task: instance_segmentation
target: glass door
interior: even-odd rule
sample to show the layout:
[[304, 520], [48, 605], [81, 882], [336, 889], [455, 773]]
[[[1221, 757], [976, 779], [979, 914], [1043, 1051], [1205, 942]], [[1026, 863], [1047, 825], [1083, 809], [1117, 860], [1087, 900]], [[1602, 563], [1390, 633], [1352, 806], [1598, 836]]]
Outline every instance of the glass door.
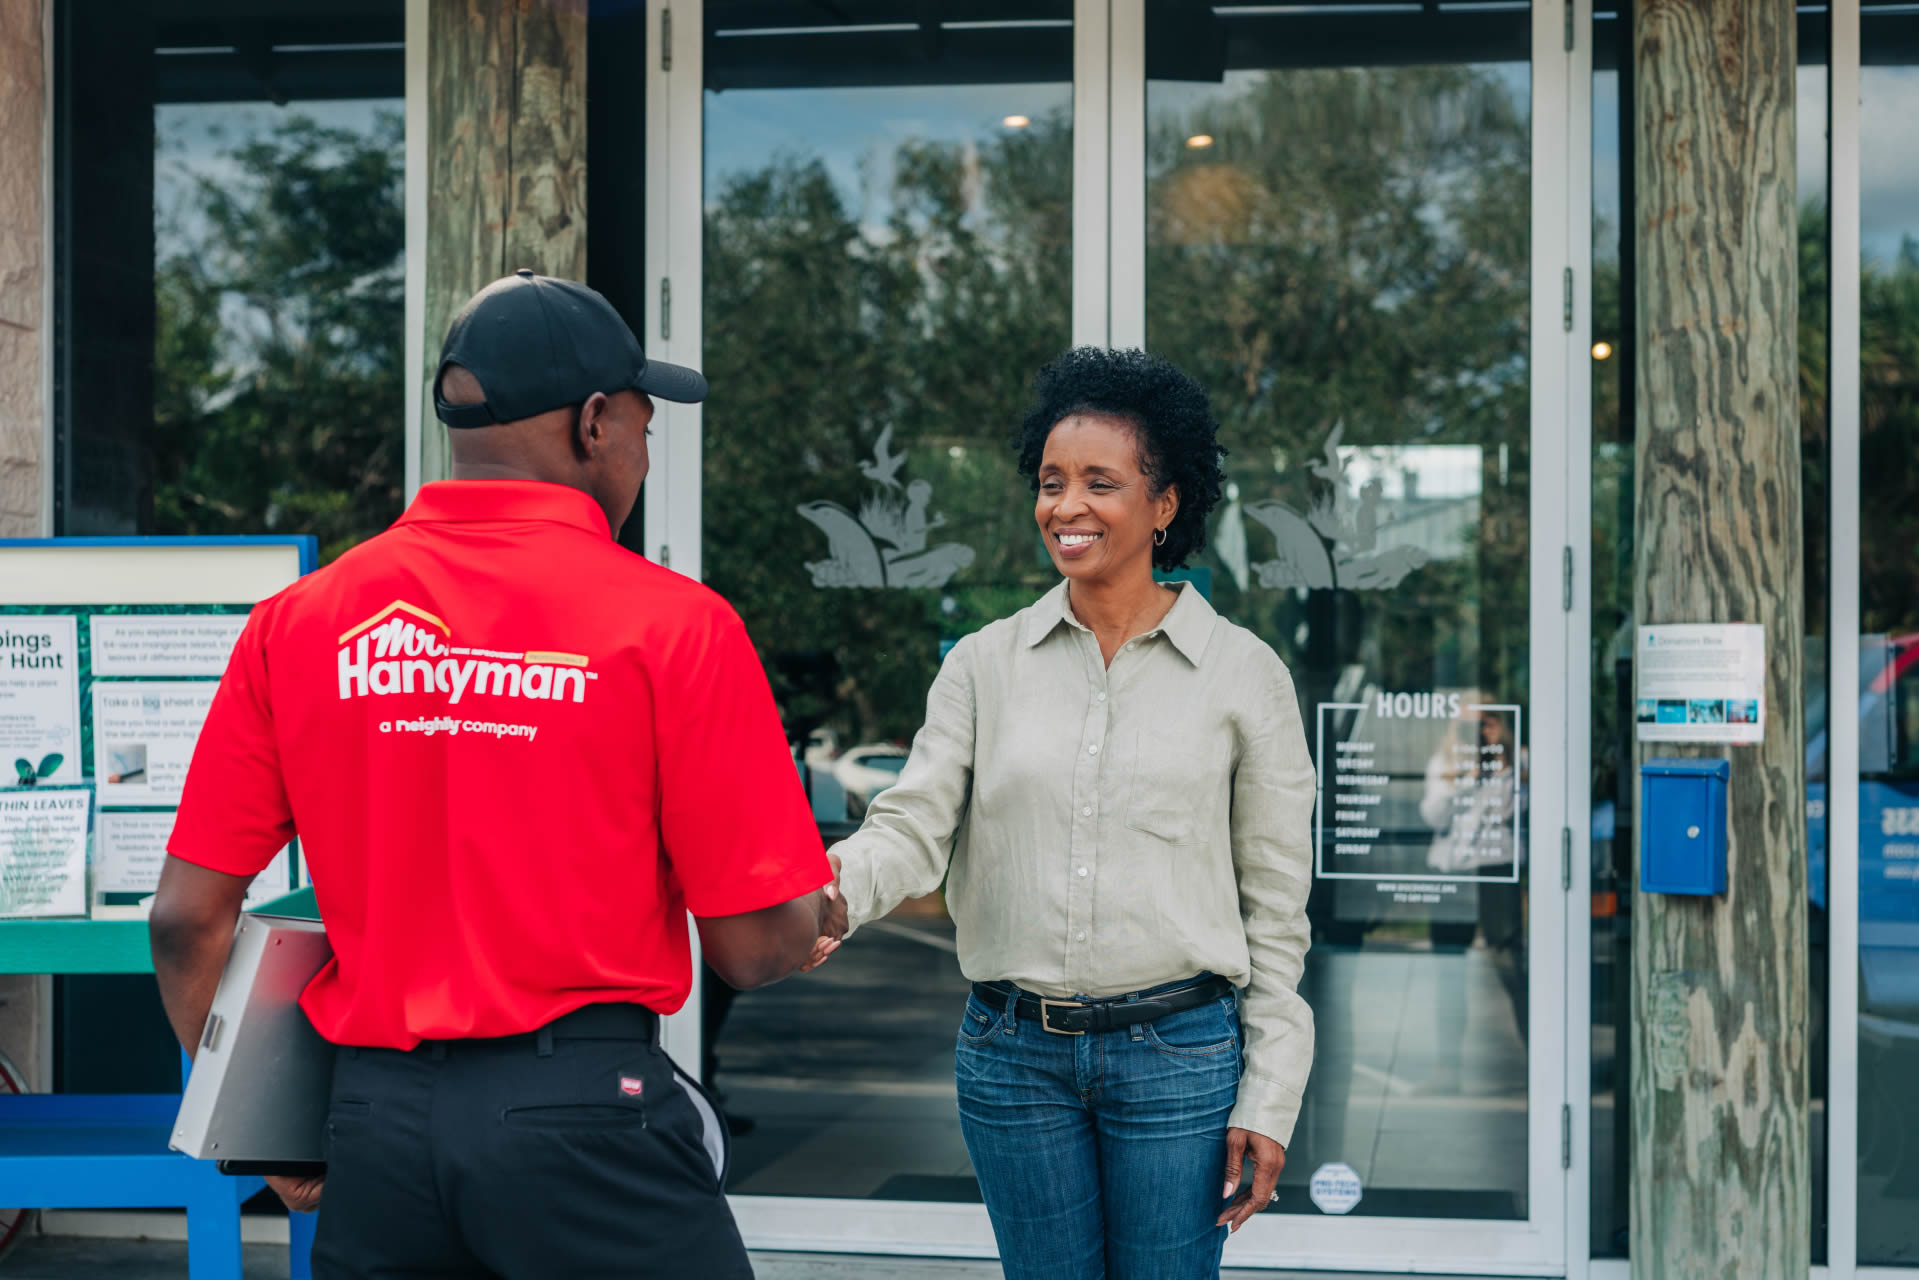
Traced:
[[[1566, 52], [1552, 39], [1543, 94], [1534, 60], [1541, 25], [1528, 3], [1208, 6], [1145, 0], [1137, 19], [1144, 50], [1143, 306], [1114, 281], [1117, 343], [1143, 340], [1207, 384], [1227, 435], [1229, 488], [1204, 566], [1216, 608], [1266, 638], [1293, 670], [1320, 774], [1312, 946], [1302, 987], [1318, 1024], [1316, 1067], [1275, 1206], [1229, 1246], [1228, 1261], [1397, 1267], [1439, 1256], [1464, 1269], [1564, 1265], [1562, 1124], [1566, 667], [1559, 582], [1565, 467], [1560, 314], [1537, 314], [1541, 283], [1562, 284], [1560, 159], [1539, 170], [1542, 137], [1561, 132]], [[1323, 1188], [1341, 1183], [1362, 1193], [1349, 1216], [1329, 1216]], [[1116, 203], [1113, 241], [1128, 239]]]
[[[1150, 343], [1208, 384], [1227, 432], [1233, 490], [1193, 576], [1222, 612], [1262, 634], [1293, 668], [1322, 774], [1314, 946], [1303, 988], [1319, 1019], [1319, 1059], [1276, 1206], [1232, 1241], [1230, 1263], [1552, 1274], [1563, 1269], [1564, 897], [1559, 874], [1569, 716], [1559, 570], [1568, 492], [1559, 294], [1566, 156], [1539, 138], [1543, 113], [1562, 134], [1570, 76], [1552, 16], [1520, 4], [1215, 6], [1141, 0], [870, 0], [831, 8], [763, 0], [653, 0], [648, 80], [648, 262], [663, 264], [647, 318], [647, 349], [703, 367], [715, 391], [704, 407], [663, 406], [645, 509], [647, 551], [731, 599], [760, 645], [823, 833], [843, 836], [899, 770], [939, 662], [956, 638], [1027, 605], [1055, 583], [1008, 446], [1037, 366], [1073, 342]], [[706, 974], [667, 1042], [720, 1093], [735, 1134], [731, 1189], [749, 1241], [759, 1246], [990, 1256], [994, 1246], [954, 1113], [952, 1041], [963, 993], [950, 920], [937, 893], [873, 924], [818, 973], [741, 995]], [[1358, 1179], [1360, 1202], [1343, 1218], [1322, 1211], [1315, 1180]]]
[[[1073, 341], [1075, 226], [1078, 28], [1074, 0], [868, 0], [843, 6], [709, 0], [670, 6], [671, 68], [652, 73], [668, 123], [661, 180], [670, 298], [669, 349], [705, 370], [714, 392], [699, 411], [672, 410], [648, 542], [733, 602], [761, 649], [816, 816], [829, 842], [856, 829], [869, 801], [898, 775], [939, 663], [956, 639], [1044, 593], [1049, 565], [1032, 531], [1030, 497], [1007, 444], [1037, 367]], [[704, 973], [697, 1007], [677, 1019], [671, 1045], [719, 1094], [734, 1134], [730, 1187], [747, 1238], [758, 1245], [990, 1255], [994, 1246], [957, 1120], [951, 1053], [967, 986], [957, 964], [953, 925], [937, 892], [874, 923], [820, 972], [744, 995]]]

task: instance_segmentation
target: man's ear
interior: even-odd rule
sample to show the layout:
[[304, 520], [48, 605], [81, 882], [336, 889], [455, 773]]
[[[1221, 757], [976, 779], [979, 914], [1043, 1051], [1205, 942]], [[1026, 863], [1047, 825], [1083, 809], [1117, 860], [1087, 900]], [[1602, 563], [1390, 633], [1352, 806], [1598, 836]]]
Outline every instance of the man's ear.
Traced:
[[607, 429], [604, 421], [610, 399], [603, 393], [595, 392], [584, 401], [577, 416], [574, 432], [574, 446], [582, 458], [595, 457], [605, 446]]

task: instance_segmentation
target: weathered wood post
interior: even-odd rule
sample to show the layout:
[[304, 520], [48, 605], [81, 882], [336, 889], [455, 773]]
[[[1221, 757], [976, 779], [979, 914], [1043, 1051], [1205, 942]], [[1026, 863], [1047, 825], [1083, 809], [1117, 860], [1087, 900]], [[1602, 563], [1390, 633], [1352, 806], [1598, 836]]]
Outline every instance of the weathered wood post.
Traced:
[[421, 472], [423, 482], [447, 477], [446, 431], [433, 414], [430, 383], [446, 328], [459, 307], [483, 284], [522, 267], [571, 279], [586, 278], [586, 158], [587, 0], [431, 0], [428, 15], [428, 196]]
[[[43, 260], [43, 154], [46, 101], [44, 70], [46, 9], [41, 2], [0, 5], [0, 173], [7, 176], [0, 183], [0, 537], [35, 537], [52, 532], [43, 523], [42, 480], [51, 459], [44, 456], [43, 344], [49, 340], [42, 311], [45, 264]], [[51, 997], [51, 981], [36, 975], [0, 975], [0, 1050], [33, 1078], [32, 1087], [50, 1087], [37, 1077], [40, 1048], [51, 1028], [44, 1010]]]
[[1635, 894], [1631, 1256], [1635, 1278], [1806, 1276], [1810, 1259], [1807, 912], [1803, 694], [1803, 585], [1796, 323], [1795, 14], [1793, 0], [1642, 0], [1635, 21], [1637, 199], [1637, 478], [1635, 606], [1638, 623], [1743, 622], [1764, 624], [1768, 665], [1763, 745], [1659, 750], [1658, 754], [1726, 754], [1731, 760], [1728, 892], [1720, 899]]

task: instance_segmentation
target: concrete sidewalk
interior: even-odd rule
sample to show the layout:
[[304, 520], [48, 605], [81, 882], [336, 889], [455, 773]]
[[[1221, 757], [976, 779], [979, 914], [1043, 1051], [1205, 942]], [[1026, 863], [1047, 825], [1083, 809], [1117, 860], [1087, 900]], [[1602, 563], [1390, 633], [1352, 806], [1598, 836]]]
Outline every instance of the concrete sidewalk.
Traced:
[[[182, 1280], [186, 1275], [186, 1245], [182, 1242], [43, 1237], [27, 1241], [0, 1262], [0, 1280], [91, 1280], [96, 1277], [118, 1280]], [[813, 1254], [755, 1254], [756, 1280], [1001, 1280], [1001, 1269], [993, 1262]], [[285, 1280], [289, 1274], [285, 1246], [259, 1244], [245, 1246], [245, 1280]], [[1305, 1273], [1233, 1270], [1222, 1273], [1222, 1280], [1304, 1280]], [[1340, 1272], [1340, 1280], [1370, 1280], [1365, 1276]]]

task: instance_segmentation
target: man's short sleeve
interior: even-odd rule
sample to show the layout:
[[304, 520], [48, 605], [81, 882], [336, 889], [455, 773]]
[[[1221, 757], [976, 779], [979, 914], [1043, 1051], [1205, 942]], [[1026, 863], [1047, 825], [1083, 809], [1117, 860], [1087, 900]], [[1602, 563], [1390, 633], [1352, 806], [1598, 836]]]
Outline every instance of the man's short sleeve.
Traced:
[[256, 610], [239, 638], [197, 742], [168, 848], [172, 855], [212, 870], [249, 877], [261, 871], [294, 835], [294, 823], [281, 771], [269, 697], [262, 611]]
[[675, 651], [656, 688], [656, 739], [661, 837], [691, 912], [703, 918], [736, 915], [776, 905], [820, 888], [833, 878], [762, 668], [741, 621], [723, 606]]

